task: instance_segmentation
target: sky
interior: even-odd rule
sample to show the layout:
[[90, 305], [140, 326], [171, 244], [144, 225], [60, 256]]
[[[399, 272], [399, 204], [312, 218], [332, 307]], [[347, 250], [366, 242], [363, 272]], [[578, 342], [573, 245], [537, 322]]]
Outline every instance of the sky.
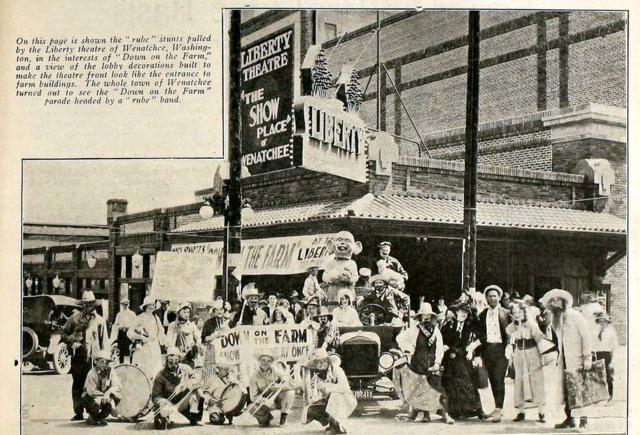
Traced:
[[106, 203], [108, 199], [125, 199], [129, 201], [128, 212], [133, 213], [159, 208], [195, 203], [194, 191], [212, 186], [214, 173], [221, 160], [207, 159], [175, 159], [123, 160], [103, 159], [101, 160], [24, 160], [23, 165], [23, 221], [30, 223], [92, 224], [106, 224]]

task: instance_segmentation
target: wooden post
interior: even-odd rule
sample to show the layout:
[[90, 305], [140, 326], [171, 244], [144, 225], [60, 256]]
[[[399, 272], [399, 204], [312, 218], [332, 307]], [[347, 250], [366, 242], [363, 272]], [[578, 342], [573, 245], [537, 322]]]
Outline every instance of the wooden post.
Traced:
[[229, 177], [228, 226], [227, 250], [228, 254], [225, 271], [225, 300], [229, 300], [230, 295], [229, 278], [234, 269], [240, 265], [241, 255], [242, 224], [241, 220], [242, 198], [241, 173], [242, 143], [241, 134], [242, 130], [241, 119], [242, 106], [241, 101], [241, 67], [240, 63], [241, 55], [241, 10], [231, 10], [230, 45], [230, 96], [229, 119], [229, 162], [230, 166]]
[[381, 87], [382, 83], [380, 57], [380, 25], [381, 27], [380, 18], [380, 11], [377, 11], [377, 20], [376, 43], [376, 70], [377, 88], [376, 93], [377, 97], [376, 104], [376, 128], [379, 132], [381, 129]]
[[476, 220], [477, 184], [478, 136], [478, 122], [480, 78], [479, 68], [480, 48], [480, 11], [469, 11], [468, 77], [467, 84], [467, 94], [465, 140], [465, 168], [464, 191], [464, 237], [463, 274], [463, 291], [467, 291], [471, 288], [476, 289], [476, 252], [477, 224]]

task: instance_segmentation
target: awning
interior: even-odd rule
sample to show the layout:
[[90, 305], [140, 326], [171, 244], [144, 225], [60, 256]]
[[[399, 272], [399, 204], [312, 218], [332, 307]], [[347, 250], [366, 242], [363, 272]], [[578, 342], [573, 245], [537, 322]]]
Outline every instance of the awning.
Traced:
[[[243, 227], [253, 227], [345, 217], [397, 221], [456, 224], [463, 224], [463, 200], [456, 198], [446, 198], [432, 195], [388, 194], [376, 196], [368, 194], [360, 198], [340, 199], [274, 207], [256, 210], [249, 216], [243, 216]], [[614, 215], [559, 207], [553, 203], [537, 205], [478, 202], [477, 221], [478, 227], [493, 227], [548, 230], [562, 232], [607, 233], [625, 234], [626, 230], [626, 221]], [[210, 219], [187, 224], [175, 229], [173, 233], [194, 233], [223, 229], [223, 217], [215, 217]]]

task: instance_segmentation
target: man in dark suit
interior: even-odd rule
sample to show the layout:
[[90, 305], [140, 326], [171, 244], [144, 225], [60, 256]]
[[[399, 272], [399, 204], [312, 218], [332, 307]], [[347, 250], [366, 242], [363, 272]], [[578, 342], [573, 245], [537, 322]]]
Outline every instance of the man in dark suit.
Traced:
[[160, 308], [153, 311], [153, 314], [159, 319], [163, 326], [166, 335], [168, 328], [169, 324], [176, 320], [177, 316], [176, 312], [172, 311], [169, 311], [169, 300], [160, 300]]
[[496, 423], [501, 421], [505, 395], [505, 379], [508, 363], [505, 350], [509, 343], [509, 339], [506, 329], [509, 323], [509, 311], [500, 305], [500, 301], [503, 295], [502, 289], [495, 285], [490, 285], [483, 292], [489, 306], [479, 316], [478, 333], [481, 343], [480, 352], [484, 364], [487, 369], [496, 408], [492, 415], [492, 421]]

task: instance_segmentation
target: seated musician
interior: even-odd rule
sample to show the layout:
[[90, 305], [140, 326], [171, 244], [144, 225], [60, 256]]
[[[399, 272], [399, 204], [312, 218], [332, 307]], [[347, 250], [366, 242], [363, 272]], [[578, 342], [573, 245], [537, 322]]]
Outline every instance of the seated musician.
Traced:
[[120, 385], [116, 375], [109, 366], [111, 359], [111, 354], [109, 350], [100, 350], [93, 356], [94, 362], [94, 366], [89, 372], [85, 381], [83, 397], [89, 416], [87, 423], [94, 426], [107, 426], [105, 418], [112, 413], [117, 403], [121, 399], [120, 390]]
[[165, 430], [172, 426], [171, 416], [173, 412], [179, 412], [187, 418], [192, 426], [203, 425], [202, 420], [204, 408], [204, 400], [198, 387], [197, 389], [198, 380], [193, 369], [187, 365], [179, 363], [182, 355], [177, 347], [171, 347], [167, 350], [166, 365], [155, 377], [152, 392], [152, 400], [155, 406], [155, 413], [154, 424], [156, 429]]
[[308, 364], [311, 381], [307, 388], [311, 390], [307, 392], [310, 402], [306, 412], [306, 419], [303, 412], [303, 424], [307, 424], [315, 420], [326, 426], [325, 431], [336, 434], [343, 434], [348, 433], [342, 423], [350, 416], [357, 406], [357, 401], [350, 389], [349, 383], [345, 373], [339, 365], [339, 358], [328, 355], [325, 349], [316, 349]]
[[230, 413], [225, 413], [221, 406], [222, 399], [224, 390], [237, 381], [230, 372], [233, 365], [219, 362], [213, 366], [213, 372], [207, 380], [203, 388], [203, 394], [205, 398], [208, 409], [210, 422], [214, 425], [223, 425], [226, 419], [231, 426], [234, 415]]
[[274, 368], [274, 357], [269, 354], [263, 353], [256, 355], [260, 366], [251, 377], [249, 387], [251, 401], [256, 404], [260, 402], [262, 403], [253, 415], [258, 421], [261, 427], [269, 427], [273, 418], [271, 411], [276, 410], [280, 410], [280, 426], [285, 424], [295, 398], [295, 392], [288, 375]]
[[382, 271], [384, 272], [370, 277], [375, 291], [370, 292], [367, 296], [359, 300], [357, 304], [358, 307], [365, 305], [372, 304], [379, 305], [386, 309], [387, 313], [383, 323], [394, 325], [402, 325], [404, 314], [409, 311], [410, 301], [409, 296], [398, 289], [388, 285], [391, 277], [387, 271]]

